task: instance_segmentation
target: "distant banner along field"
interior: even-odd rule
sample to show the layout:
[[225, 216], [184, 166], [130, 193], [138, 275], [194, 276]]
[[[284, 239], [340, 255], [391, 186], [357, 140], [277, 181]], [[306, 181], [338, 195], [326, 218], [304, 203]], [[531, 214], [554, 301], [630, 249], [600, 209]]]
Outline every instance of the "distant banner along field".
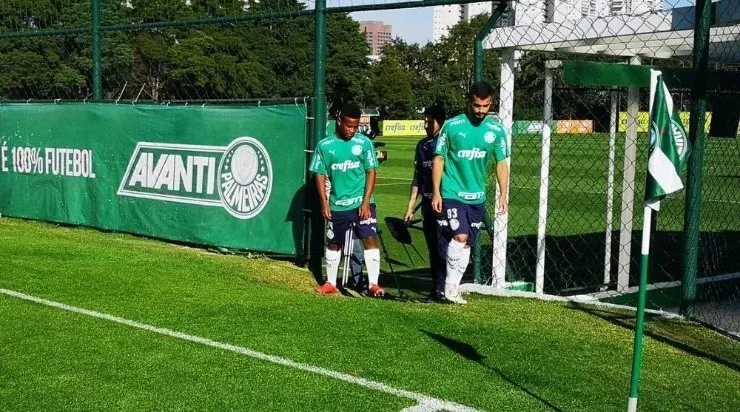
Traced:
[[70, 104], [0, 104], [0, 211], [3, 215], [89, 226], [193, 243], [296, 255], [302, 252], [302, 221], [306, 126], [305, 108], [292, 104], [267, 107], [170, 107], [154, 105]]
[[[639, 112], [637, 117], [638, 133], [644, 133], [648, 132], [649, 112]], [[626, 132], [627, 126], [628, 114], [622, 111], [619, 115], [619, 132]], [[690, 112], [680, 112], [679, 117], [684, 127], [688, 130], [689, 126]], [[705, 116], [705, 132], [709, 133], [712, 116], [712, 112], [707, 112]]]
[[593, 133], [593, 120], [558, 120], [556, 123], [556, 133], [565, 134], [589, 134]]
[[[536, 120], [521, 120], [513, 122], [512, 130], [512, 134], [516, 135], [531, 134], [541, 134], [543, 130], [544, 126], [544, 122]], [[551, 122], [549, 127], [554, 128], [555, 122]]]
[[[593, 133], [593, 120], [557, 120], [550, 123], [551, 130], [556, 133], [567, 134], [588, 134]], [[537, 134], [542, 134], [544, 126], [544, 121], [529, 120], [513, 121], [512, 132], [514, 135]]]
[[424, 128], [424, 120], [385, 120], [381, 122], [382, 136], [388, 137], [389, 136], [423, 136], [426, 134]]

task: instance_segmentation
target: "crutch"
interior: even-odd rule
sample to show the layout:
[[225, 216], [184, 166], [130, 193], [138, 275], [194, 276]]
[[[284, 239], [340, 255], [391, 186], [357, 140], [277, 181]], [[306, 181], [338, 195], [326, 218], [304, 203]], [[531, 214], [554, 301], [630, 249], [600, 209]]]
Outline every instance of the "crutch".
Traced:
[[345, 236], [343, 250], [344, 257], [343, 266], [342, 283], [342, 287], [346, 289], [350, 270], [351, 268], [350, 263], [353, 252], [353, 246], [354, 224], [353, 222], [345, 233]]

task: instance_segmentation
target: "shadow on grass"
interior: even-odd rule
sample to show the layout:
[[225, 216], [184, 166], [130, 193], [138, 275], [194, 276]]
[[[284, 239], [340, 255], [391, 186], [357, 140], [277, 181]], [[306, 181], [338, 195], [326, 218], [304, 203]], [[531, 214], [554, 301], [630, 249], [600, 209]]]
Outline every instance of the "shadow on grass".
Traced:
[[561, 411], [561, 409], [547, 400], [541, 397], [513, 379], [498, 368], [491, 366], [486, 361], [486, 357], [477, 351], [472, 345], [453, 339], [431, 332], [424, 330], [420, 331], [462, 357], [479, 365], [489, 371], [496, 374], [502, 379], [543, 404], [554, 411]]
[[[692, 355], [711, 361], [729, 368], [740, 373], [740, 350], [738, 350], [738, 343], [727, 337], [713, 336], [715, 332], [710, 332], [703, 326], [693, 323], [662, 318], [658, 315], [646, 313], [645, 335], [655, 340]], [[573, 302], [569, 305], [573, 310], [577, 310], [633, 332], [635, 325], [635, 314], [621, 311], [594, 307]]]
[[395, 281], [389, 269], [381, 271], [381, 284], [385, 286], [387, 290], [396, 288], [396, 280], [404, 293], [410, 298], [415, 301], [420, 298], [424, 298], [432, 291], [433, 287], [432, 279], [428, 268], [418, 269], [395, 270]]
[[394, 266], [394, 270], [399, 267], [407, 268], [411, 268], [413, 266], [411, 266], [405, 262], [392, 258], [388, 258], [383, 260], [387, 261], [386, 262], [391, 264]]

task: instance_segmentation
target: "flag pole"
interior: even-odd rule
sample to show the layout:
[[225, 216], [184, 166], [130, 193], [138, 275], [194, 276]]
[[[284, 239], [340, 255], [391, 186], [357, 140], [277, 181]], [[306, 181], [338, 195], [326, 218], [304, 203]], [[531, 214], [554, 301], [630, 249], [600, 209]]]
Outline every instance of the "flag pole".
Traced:
[[649, 264], [650, 235], [652, 224], [652, 210], [658, 211], [660, 207], [660, 200], [684, 187], [680, 176], [681, 168], [690, 150], [685, 131], [674, 112], [673, 103], [670, 94], [663, 81], [661, 71], [651, 70], [650, 129], [650, 147], [648, 161], [642, 236], [639, 290], [633, 350], [633, 357], [628, 406], [628, 412], [637, 412], [639, 382], [642, 365], [643, 340]]
[[640, 270], [639, 293], [633, 350], [633, 356], [630, 387], [628, 405], [628, 412], [636, 412], [639, 387], [639, 382], [642, 365], [642, 348], [644, 329], [644, 323], [646, 299], [648, 270], [650, 237], [652, 214], [652, 209], [646, 205], [644, 211], [642, 237], [642, 248]]
[[[647, 192], [648, 188], [646, 184], [646, 200], [644, 208], [641, 250], [640, 275], [639, 283], [638, 298], [633, 350], [633, 354], [628, 405], [627, 412], [636, 412], [639, 390], [639, 381], [642, 365], [642, 349], [644, 329], [644, 318], [646, 299], [649, 256], [650, 233], [652, 226], [652, 211], [647, 201]], [[661, 73], [651, 69], [650, 97], [649, 102], [649, 117], [652, 122], [652, 117], [658, 84], [657, 83], [658, 77]]]

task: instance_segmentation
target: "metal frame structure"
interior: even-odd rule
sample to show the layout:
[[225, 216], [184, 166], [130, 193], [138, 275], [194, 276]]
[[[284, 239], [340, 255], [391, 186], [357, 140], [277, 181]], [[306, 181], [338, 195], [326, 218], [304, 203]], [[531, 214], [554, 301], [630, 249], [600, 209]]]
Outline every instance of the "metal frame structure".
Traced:
[[[554, 51], [591, 55], [607, 55], [624, 57], [630, 65], [640, 65], [643, 59], [680, 58], [692, 58], [692, 102], [690, 136], [694, 149], [689, 165], [687, 184], [685, 227], [685, 258], [681, 314], [692, 316], [695, 296], [699, 227], [705, 130], [699, 126], [705, 123], [707, 81], [706, 76], [709, 61], [740, 62], [740, 47], [725, 47], [729, 44], [736, 45], [740, 38], [740, 24], [736, 21], [712, 25], [711, 1], [697, 0], [695, 6], [684, 7], [637, 16], [617, 16], [576, 20], [562, 22], [495, 28], [487, 37], [487, 48], [500, 52], [501, 72], [500, 115], [506, 126], [510, 125], [513, 105], [514, 85], [513, 67], [515, 51]], [[620, 231], [620, 269], [616, 283], [626, 288], [629, 277], [629, 266], [633, 211], [637, 128], [637, 119], [639, 108], [639, 88], [631, 85], [628, 89], [627, 117], [634, 120], [628, 123], [625, 146], [621, 226]], [[536, 292], [543, 295], [545, 236], [549, 174], [550, 121], [552, 118], [552, 98], [553, 72], [559, 65], [550, 61], [546, 68], [546, 84], [542, 139], [543, 144], [537, 255]], [[494, 244], [494, 288], [505, 287], [503, 260], [496, 257], [506, 254], [506, 220], [496, 224], [497, 231], [503, 236], [504, 243]], [[615, 140], [614, 100], [612, 95], [612, 117], [610, 128], [609, 178], [613, 180], [613, 167]], [[607, 224], [610, 225], [613, 196], [607, 193]], [[605, 268], [604, 281], [609, 282], [608, 268]], [[605, 262], [609, 262], [610, 256], [605, 254]]]

